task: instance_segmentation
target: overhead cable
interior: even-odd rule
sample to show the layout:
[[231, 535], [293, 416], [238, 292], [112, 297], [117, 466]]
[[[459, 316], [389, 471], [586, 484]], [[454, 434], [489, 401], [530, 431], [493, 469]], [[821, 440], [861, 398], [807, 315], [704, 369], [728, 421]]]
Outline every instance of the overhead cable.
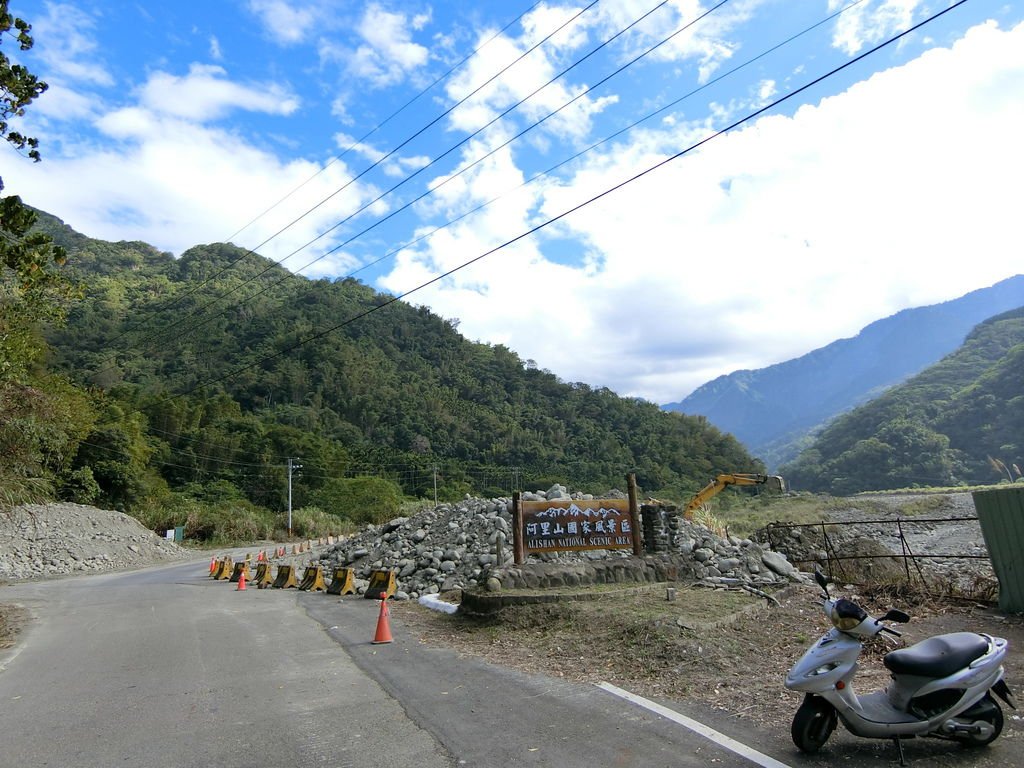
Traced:
[[202, 381], [162, 402], [166, 402], [189, 394], [200, 388], [225, 381], [251, 369], [282, 357], [297, 349], [333, 333], [434, 284], [530, 236], [627, 186], [759, 116], [830, 78], [964, 4], [968, 0], [959, 0], [953, 4], [889, 38], [794, 90], [778, 98], [696, 142], [597, 194], [530, 228], [516, 236], [411, 289], [380, 303], [328, 328], [310, 335], [287, 347], [213, 379]]

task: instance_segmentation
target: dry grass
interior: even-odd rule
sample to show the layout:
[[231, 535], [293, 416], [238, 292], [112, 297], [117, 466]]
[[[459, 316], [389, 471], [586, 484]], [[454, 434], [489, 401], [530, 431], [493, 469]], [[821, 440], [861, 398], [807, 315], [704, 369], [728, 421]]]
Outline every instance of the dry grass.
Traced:
[[10, 648], [17, 642], [17, 638], [28, 617], [27, 611], [19, 606], [0, 604], [0, 650]]
[[[498, 664], [580, 682], [607, 681], [648, 697], [702, 703], [763, 727], [786, 728], [802, 696], [783, 689], [783, 677], [808, 646], [828, 628], [815, 587], [796, 585], [776, 594], [780, 604], [774, 607], [748, 593], [677, 585], [677, 600], [667, 602], [664, 589], [626, 596], [610, 595], [594, 601], [553, 603], [505, 608], [496, 618], [480, 619], [437, 613], [412, 603], [396, 604], [394, 613], [404, 628], [425, 643], [445, 647]], [[924, 594], [880, 588], [851, 595], [877, 616], [894, 606], [908, 610], [914, 618], [904, 631], [907, 644], [941, 632], [982, 629], [1009, 637], [1016, 648], [1024, 641], [1024, 626], [1018, 618], [1005, 619], [975, 604], [946, 602]], [[865, 647], [857, 683], [863, 692], [886, 686], [888, 677], [880, 658], [895, 646], [877, 639]], [[1024, 672], [1015, 656], [1007, 665], [1011, 682]]]

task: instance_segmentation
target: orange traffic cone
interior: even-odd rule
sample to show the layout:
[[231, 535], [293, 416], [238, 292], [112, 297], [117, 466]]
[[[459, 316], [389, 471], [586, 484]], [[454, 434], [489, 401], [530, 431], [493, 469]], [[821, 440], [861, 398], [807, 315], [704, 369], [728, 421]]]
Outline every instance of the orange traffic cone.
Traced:
[[377, 624], [375, 637], [372, 644], [381, 644], [393, 642], [388, 619], [389, 611], [387, 605], [387, 598], [381, 600], [381, 608]]
[[247, 589], [246, 585], [245, 574], [245, 569], [243, 568], [240, 573], [237, 586], [235, 591], [243, 591]]
[[211, 577], [217, 569], [216, 558], [212, 556], [209, 571]]

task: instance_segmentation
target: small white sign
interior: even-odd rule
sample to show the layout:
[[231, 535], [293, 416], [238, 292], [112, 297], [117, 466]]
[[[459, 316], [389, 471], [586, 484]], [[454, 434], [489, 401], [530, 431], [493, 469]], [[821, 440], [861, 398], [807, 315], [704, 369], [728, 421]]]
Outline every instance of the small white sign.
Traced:
[[165, 536], [166, 540], [171, 540], [173, 541], [175, 537], [175, 531], [173, 528], [167, 530]]

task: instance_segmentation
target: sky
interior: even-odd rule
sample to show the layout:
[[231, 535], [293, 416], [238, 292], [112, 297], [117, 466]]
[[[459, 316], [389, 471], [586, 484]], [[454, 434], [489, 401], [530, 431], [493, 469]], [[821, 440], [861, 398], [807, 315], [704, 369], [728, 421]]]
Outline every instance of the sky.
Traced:
[[889, 45], [856, 60], [877, 45], [952, 5], [932, 0], [583, 0], [573, 3], [321, 0], [221, 0], [215, 3], [80, 0], [70, 3], [11, 0], [11, 11], [33, 25], [34, 48], [23, 53], [7, 38], [2, 51], [50, 84], [14, 128], [39, 139], [42, 163], [0, 147], [0, 170], [6, 189], [92, 238], [145, 241], [178, 257], [193, 245], [233, 241], [310, 278], [354, 278], [452, 320], [470, 340], [508, 346], [525, 361], [567, 380], [661, 403], [677, 401], [716, 376], [796, 358], [905, 308], [946, 301], [1022, 272], [1020, 179], [1024, 177], [1024, 4], [970, 0]]

